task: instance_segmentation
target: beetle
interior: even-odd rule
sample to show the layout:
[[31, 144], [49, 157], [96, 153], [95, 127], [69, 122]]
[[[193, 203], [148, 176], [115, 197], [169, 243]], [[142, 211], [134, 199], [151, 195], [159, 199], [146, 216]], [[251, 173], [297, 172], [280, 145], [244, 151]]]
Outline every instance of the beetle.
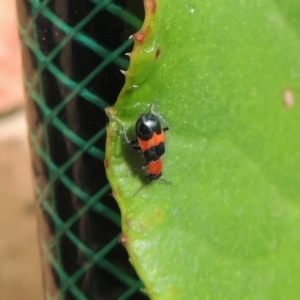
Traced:
[[[162, 172], [164, 164], [162, 158], [165, 152], [165, 131], [169, 130], [169, 125], [167, 121], [160, 115], [154, 110], [156, 103], [155, 101], [151, 107], [150, 113], [142, 113], [136, 122], [135, 127], [136, 138], [133, 140], [129, 139], [126, 132], [124, 123], [120, 120], [115, 117], [114, 118], [118, 120], [122, 126], [122, 130], [121, 132], [124, 138], [126, 143], [130, 145], [134, 149], [141, 150], [146, 161], [146, 164], [142, 167], [134, 170], [142, 170], [147, 169], [149, 182], [159, 179], [167, 182], [169, 181], [159, 178], [162, 176]], [[162, 128], [161, 121], [167, 124], [168, 126]], [[140, 188], [134, 195], [140, 191]]]

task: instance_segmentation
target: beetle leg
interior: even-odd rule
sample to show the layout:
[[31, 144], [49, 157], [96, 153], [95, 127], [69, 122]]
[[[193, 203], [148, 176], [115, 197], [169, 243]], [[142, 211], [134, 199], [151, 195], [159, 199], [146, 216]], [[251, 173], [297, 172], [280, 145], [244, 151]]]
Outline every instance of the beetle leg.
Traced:
[[144, 171], [147, 167], [148, 164], [146, 164], [143, 166], [138, 168], [134, 168], [132, 169], [128, 172], [128, 176], [132, 175], [134, 172], [139, 172]]
[[138, 145], [138, 140], [137, 139], [132, 141], [131, 140], [130, 144], [132, 148], [136, 150], [140, 150], [141, 148], [139, 144]]
[[134, 144], [138, 143], [137, 142], [137, 138], [136, 140], [130, 140], [127, 135], [125, 127], [125, 125], [121, 120], [114, 116], [112, 116], [110, 117], [114, 119], [121, 124], [122, 129], [117, 131], [122, 135], [124, 139], [127, 144], [132, 145], [133, 149], [134, 148]]

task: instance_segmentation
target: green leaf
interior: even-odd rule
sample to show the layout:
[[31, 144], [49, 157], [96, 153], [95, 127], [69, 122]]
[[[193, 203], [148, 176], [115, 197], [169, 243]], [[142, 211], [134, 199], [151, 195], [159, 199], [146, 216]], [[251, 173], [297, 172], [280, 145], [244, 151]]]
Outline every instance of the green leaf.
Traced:
[[[295, 17], [294, 10], [300, 11], [300, 4], [296, 1], [258, 1], [174, 0], [170, 1], [148, 0], [146, 4], [146, 18], [143, 28], [135, 38], [135, 45], [126, 79], [126, 84], [115, 106], [107, 110], [109, 118], [106, 159], [107, 174], [122, 213], [123, 235], [122, 240], [129, 253], [131, 261], [140, 276], [151, 299], [300, 299], [300, 288], [300, 123], [299, 97], [300, 91], [300, 65], [299, 14]], [[128, 147], [119, 131], [123, 121], [130, 137], [134, 138], [134, 124], [141, 113], [150, 111], [150, 107], [156, 99], [156, 109], [170, 124], [170, 130], [166, 134], [166, 149], [163, 179], [171, 181], [171, 185], [160, 180], [145, 185], [145, 173], [129, 172], [145, 163], [142, 154]], [[131, 196], [143, 185], [143, 189], [136, 196]]]

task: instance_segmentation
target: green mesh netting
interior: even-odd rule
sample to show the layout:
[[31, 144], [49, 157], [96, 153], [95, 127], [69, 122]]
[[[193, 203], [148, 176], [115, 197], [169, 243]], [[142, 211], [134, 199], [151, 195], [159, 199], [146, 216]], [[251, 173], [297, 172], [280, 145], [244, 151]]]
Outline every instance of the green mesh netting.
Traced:
[[127, 254], [119, 242], [120, 232], [120, 215], [105, 177], [103, 162], [106, 117], [103, 110], [115, 101], [124, 81], [119, 69], [127, 69], [128, 63], [124, 55], [133, 42], [127, 38], [141, 26], [141, 21], [133, 14], [142, 15], [142, 1], [80, 0], [18, 0], [19, 28], [22, 44], [25, 89], [27, 94], [27, 112], [35, 182], [39, 228], [39, 238], [43, 264], [45, 299], [147, 299], [141, 291], [142, 285], [128, 261]]

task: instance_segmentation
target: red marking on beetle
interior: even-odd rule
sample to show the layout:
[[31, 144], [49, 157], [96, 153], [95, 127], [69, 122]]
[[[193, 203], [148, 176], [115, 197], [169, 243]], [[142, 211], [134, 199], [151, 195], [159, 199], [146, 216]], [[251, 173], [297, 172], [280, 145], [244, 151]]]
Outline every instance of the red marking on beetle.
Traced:
[[159, 160], [151, 161], [149, 161], [147, 167], [149, 175], [152, 175], [152, 178], [155, 179], [159, 178], [162, 174], [163, 164], [163, 162], [161, 158], [157, 159]]
[[144, 5], [146, 12], [147, 10], [150, 11], [151, 13], [155, 13], [157, 8], [157, 4], [156, 0], [144, 0]]
[[159, 46], [156, 51], [155, 56], [156, 59], [160, 56], [161, 52], [161, 50]]
[[122, 234], [119, 240], [119, 242], [123, 245], [127, 243], [128, 241], [128, 236], [123, 234]]
[[160, 143], [164, 143], [165, 139], [165, 135], [163, 130], [162, 129], [160, 133], [154, 132], [153, 131], [152, 135], [150, 139], [145, 139], [141, 136], [137, 138], [138, 142], [139, 145], [143, 153], [149, 150], [150, 148], [159, 146]]

